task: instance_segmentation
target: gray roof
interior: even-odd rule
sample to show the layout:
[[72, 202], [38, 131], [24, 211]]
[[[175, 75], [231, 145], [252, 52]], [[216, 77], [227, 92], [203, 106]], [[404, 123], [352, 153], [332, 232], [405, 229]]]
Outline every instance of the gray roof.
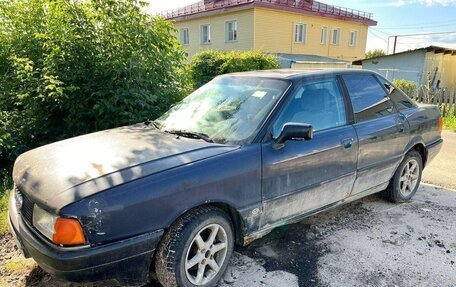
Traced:
[[294, 62], [315, 62], [336, 63], [351, 63], [350, 61], [346, 61], [339, 59], [337, 59], [326, 57], [316, 55], [304, 54], [295, 54], [279, 53], [274, 54], [280, 59], [288, 60]]
[[334, 75], [339, 74], [366, 74], [376, 73], [369, 70], [351, 69], [307, 69], [303, 70], [287, 69], [279, 69], [275, 70], [265, 70], [257, 71], [241, 72], [222, 75], [222, 77], [231, 76], [236, 76], [259, 77], [269, 78], [284, 79], [290, 79], [299, 78], [310, 75], [313, 76]]
[[369, 58], [353, 61], [353, 65], [362, 65], [362, 62], [367, 60], [378, 59], [388, 57], [405, 54], [414, 52], [419, 51], [434, 52], [435, 54], [442, 53], [447, 54], [456, 55], [456, 49], [442, 47], [436, 46], [429, 46], [425, 47], [419, 48], [413, 50], [409, 50], [387, 55]]

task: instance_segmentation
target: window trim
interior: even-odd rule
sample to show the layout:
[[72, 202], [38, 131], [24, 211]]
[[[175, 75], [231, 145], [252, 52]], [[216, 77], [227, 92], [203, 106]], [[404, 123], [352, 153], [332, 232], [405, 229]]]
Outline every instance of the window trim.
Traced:
[[[336, 45], [334, 46], [340, 45], [341, 37], [341, 28], [339, 27], [333, 27], [331, 30], [331, 35], [330, 44], [332, 45]], [[335, 43], [333, 42], [333, 38], [334, 32], [335, 30], [339, 30], [338, 31], [337, 43]]]
[[[320, 44], [323, 45], [327, 45], [328, 28], [327, 26], [322, 26], [320, 32]], [[323, 31], [325, 31], [325, 36], [323, 39]]]
[[[349, 40], [348, 42], [350, 43], [348, 43], [350, 47], [357, 47], [358, 45], [358, 39], [359, 31], [357, 30], [350, 30], [349, 36]], [[355, 37], [354, 39], [354, 43], [351, 43], [352, 32], [353, 34], [354, 32]]]
[[265, 125], [264, 133], [262, 137], [258, 142], [263, 143], [267, 143], [273, 141], [273, 136], [272, 134], [274, 126], [276, 122], [282, 113], [293, 99], [294, 95], [298, 92], [301, 86], [310, 81], [322, 81], [328, 79], [334, 78], [340, 90], [340, 94], [343, 100], [345, 109], [346, 119], [346, 123], [342, 125], [319, 130], [313, 133], [317, 133], [327, 131], [334, 129], [339, 129], [354, 124], [354, 116], [350, 99], [347, 98], [348, 94], [346, 94], [346, 88], [341, 76], [342, 75], [328, 75], [310, 76], [306, 76], [296, 81], [293, 81], [286, 93], [284, 93], [282, 99], [278, 101], [277, 105], [272, 109], [272, 113], [268, 119]]
[[[294, 43], [297, 44], [306, 44], [307, 42], [307, 36], [308, 32], [307, 30], [308, 26], [307, 23], [301, 22], [297, 22], [295, 23], [294, 36]], [[298, 26], [302, 26], [301, 35], [302, 40], [300, 41], [297, 40], [297, 28]]]
[[[381, 83], [378, 77], [375, 73], [345, 73], [343, 74], [339, 74], [338, 77], [340, 78], [340, 82], [343, 87], [344, 91], [345, 97], [349, 105], [350, 111], [350, 116], [352, 121], [351, 124], [355, 124], [367, 122], [375, 120], [382, 119], [389, 116], [393, 116], [399, 113], [399, 112], [393, 100], [389, 97], [389, 93], [387, 92], [385, 87]], [[357, 120], [354, 112], [352, 100], [345, 82], [343, 78], [343, 77], [347, 76], [372, 76], [385, 92], [387, 98], [391, 101], [393, 110], [392, 114], [366, 120], [360, 121]]]
[[[224, 22], [225, 24], [225, 43], [230, 43], [239, 41], [238, 40], [238, 23], [237, 19], [232, 19], [234, 20], [228, 20]], [[228, 25], [229, 23], [233, 23], [235, 24], [234, 37], [235, 35], [234, 40], [229, 40], [229, 36]]]
[[[189, 46], [190, 44], [190, 40], [189, 29], [188, 27], [184, 27], [179, 29], [179, 33], [181, 44], [184, 46]], [[186, 44], [183, 40], [183, 36], [182, 32], [185, 31], [187, 31], [187, 41]]]
[[[199, 25], [200, 29], [200, 45], [210, 45], [211, 43], [211, 24], [209, 23], [205, 23], [207, 24], [201, 24]], [[203, 27], [206, 26], [208, 27], [208, 42], [203, 42]]]

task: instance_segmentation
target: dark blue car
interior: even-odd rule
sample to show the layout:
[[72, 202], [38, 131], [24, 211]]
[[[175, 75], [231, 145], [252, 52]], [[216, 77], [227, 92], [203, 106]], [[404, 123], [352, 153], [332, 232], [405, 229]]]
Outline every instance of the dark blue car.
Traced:
[[423, 169], [440, 150], [442, 123], [438, 109], [431, 105], [418, 105], [384, 78], [370, 71], [335, 70], [330, 71], [273, 71], [230, 74], [218, 77], [194, 92], [155, 121], [93, 133], [37, 148], [18, 157], [13, 172], [15, 187], [9, 204], [9, 222], [19, 246], [26, 257], [33, 257], [42, 268], [55, 276], [72, 281], [116, 280], [121, 285], [140, 285], [147, 282], [152, 272], [164, 286], [215, 286], [226, 269], [235, 244], [244, 245], [263, 236], [278, 226], [298, 221], [305, 217], [377, 192], [394, 202], [409, 201], [418, 189]]

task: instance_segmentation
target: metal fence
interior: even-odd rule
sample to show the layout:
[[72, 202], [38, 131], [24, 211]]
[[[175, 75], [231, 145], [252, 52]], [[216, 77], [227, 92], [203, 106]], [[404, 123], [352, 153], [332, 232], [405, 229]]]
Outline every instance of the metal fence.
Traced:
[[227, 7], [258, 2], [293, 8], [297, 8], [309, 11], [333, 15], [363, 20], [373, 20], [373, 14], [366, 12], [348, 8], [325, 4], [317, 1], [283, 0], [218, 0], [205, 3], [202, 1], [185, 7], [174, 9], [162, 12], [161, 15], [165, 18], [169, 19], [201, 12]]
[[446, 117], [451, 116], [456, 116], [456, 91], [445, 89], [430, 89], [421, 85], [411, 96], [414, 100], [421, 103], [433, 104], [438, 105], [441, 112], [442, 116]]

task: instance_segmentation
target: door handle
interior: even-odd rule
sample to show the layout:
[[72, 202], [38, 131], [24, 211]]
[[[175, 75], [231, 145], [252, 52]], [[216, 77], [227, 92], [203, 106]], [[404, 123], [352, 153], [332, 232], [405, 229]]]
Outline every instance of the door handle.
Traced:
[[397, 126], [397, 129], [399, 133], [400, 133], [404, 132], [405, 128], [405, 127], [403, 123], [399, 123]]
[[345, 138], [347, 139], [342, 139], [341, 142], [342, 146], [346, 149], [348, 149], [352, 147], [354, 140], [353, 138]]

